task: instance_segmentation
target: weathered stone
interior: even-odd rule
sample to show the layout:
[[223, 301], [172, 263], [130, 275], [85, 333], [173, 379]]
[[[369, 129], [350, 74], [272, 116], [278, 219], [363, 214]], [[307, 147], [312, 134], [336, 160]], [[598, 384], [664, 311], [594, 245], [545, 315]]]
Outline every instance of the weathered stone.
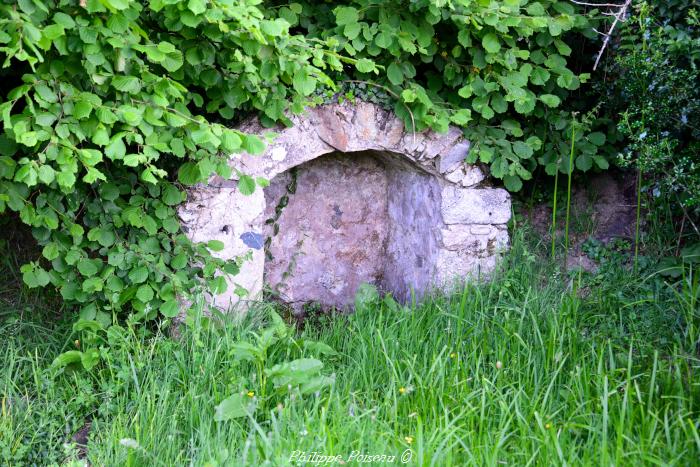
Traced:
[[448, 250], [444, 249], [439, 251], [437, 262], [437, 274], [434, 282], [435, 286], [447, 291], [460, 286], [466, 281], [471, 280], [488, 279], [495, 268], [497, 256], [493, 255], [481, 258], [472, 256], [468, 251], [460, 250]]
[[[349, 306], [360, 283], [369, 282], [403, 300], [466, 277], [484, 277], [494, 268], [499, 252], [509, 244], [505, 224], [510, 219], [510, 198], [505, 190], [475, 187], [485, 178], [480, 168], [464, 164], [470, 145], [458, 128], [450, 128], [447, 133], [405, 131], [403, 122], [392, 113], [368, 103], [358, 102], [308, 108], [304, 115], [291, 116], [293, 127], [280, 128], [262, 155], [237, 154], [230, 157], [230, 166], [243, 173], [272, 180], [270, 186], [247, 197], [238, 192], [236, 181], [212, 177], [209, 184], [193, 187], [179, 213], [187, 235], [194, 241], [222, 240], [226, 246], [217, 256], [241, 260], [240, 274], [227, 278], [230, 290], [213, 301], [223, 309], [239, 302], [234, 286], [246, 287], [250, 299], [261, 298], [264, 283], [271, 294], [295, 307], [314, 300], [328, 306]], [[269, 132], [253, 118], [237, 128], [244, 132], [265, 135]], [[293, 168], [296, 175], [296, 190], [289, 190]]]
[[511, 218], [510, 195], [505, 190], [488, 188], [480, 189], [456, 187], [452, 185], [448, 185], [443, 188], [442, 194], [443, 202], [442, 207], [443, 219], [446, 224], [504, 224]]
[[448, 181], [454, 184], [461, 184], [462, 187], [474, 187], [484, 180], [485, 176], [483, 172], [479, 167], [460, 164], [451, 171], [444, 174], [444, 178]]
[[472, 225], [469, 229], [470, 233], [476, 235], [487, 235], [496, 230], [496, 229], [492, 227], [489, 225]]
[[466, 174], [464, 167], [460, 165], [456, 168], [448, 173], [444, 174], [445, 179], [450, 182], [456, 184], [460, 184], [462, 180]]
[[[193, 242], [206, 242], [210, 240], [221, 240], [225, 248], [213, 255], [225, 259], [231, 259], [248, 256], [244, 268], [248, 271], [262, 270], [265, 261], [262, 248], [251, 248], [249, 237], [262, 234], [264, 200], [263, 193], [259, 190], [249, 196], [243, 197], [234, 187], [217, 187], [200, 185], [189, 191], [187, 202], [179, 208], [179, 215], [185, 232]], [[241, 274], [234, 276], [227, 276], [228, 292], [215, 298], [216, 306], [227, 308], [237, 303], [240, 299], [234, 292], [238, 287], [248, 291], [246, 298], [256, 300], [260, 298], [263, 283], [261, 274]]]
[[384, 256], [388, 233], [388, 220], [386, 200], [387, 186], [386, 173], [378, 160], [368, 155], [335, 153], [306, 163], [298, 167], [295, 194], [287, 193], [287, 187], [291, 177], [279, 175], [265, 190], [266, 206], [265, 219], [273, 219], [283, 195], [290, 199], [276, 222], [278, 233], [274, 234], [274, 224], [268, 224], [265, 233], [271, 240], [268, 260], [264, 267], [265, 281], [269, 285], [273, 295], [290, 304], [301, 304], [313, 301], [339, 307], [352, 303], [355, 292], [361, 283], [368, 282], [379, 286], [385, 261]]
[[449, 148], [449, 152], [442, 155], [440, 159], [439, 170], [443, 174], [453, 169], [458, 165], [463, 163], [469, 153], [470, 145], [469, 141], [464, 141]]
[[479, 167], [475, 166], [465, 166], [465, 174], [461, 181], [461, 185], [466, 188], [475, 186], [481, 182], [485, 179], [485, 175]]

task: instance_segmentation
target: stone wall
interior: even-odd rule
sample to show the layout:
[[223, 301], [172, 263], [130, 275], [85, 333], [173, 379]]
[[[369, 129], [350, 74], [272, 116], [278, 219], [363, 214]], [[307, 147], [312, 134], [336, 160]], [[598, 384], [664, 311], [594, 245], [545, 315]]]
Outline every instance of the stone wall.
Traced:
[[[217, 305], [225, 308], [240, 302], [234, 290], [248, 289], [246, 300], [260, 299], [267, 279], [270, 291], [277, 289], [280, 298], [292, 304], [315, 301], [334, 306], [346, 306], [360, 281], [373, 282], [403, 300], [436, 287], [446, 287], [468, 276], [486, 275], [494, 268], [499, 252], [508, 246], [506, 224], [510, 217], [510, 197], [504, 189], [487, 187], [480, 168], [464, 164], [470, 145], [456, 127], [445, 133], [406, 131], [402, 122], [390, 112], [364, 102], [329, 105], [306, 110], [306, 114], [292, 117], [293, 127], [277, 129], [277, 136], [262, 155], [232, 154], [231, 165], [242, 172], [271, 179], [271, 186], [246, 197], [237, 191], [236, 181], [213, 177], [208, 184], [194, 187], [179, 212], [188, 236], [195, 241], [222, 240], [226, 247], [219, 255], [225, 259], [241, 258], [241, 273], [228, 279], [230, 291], [214, 299]], [[291, 168], [297, 171], [297, 191], [279, 219], [276, 235], [265, 226], [291, 176]], [[263, 134], [267, 132], [253, 119], [239, 127], [243, 132]], [[265, 238], [271, 239], [266, 266]]]

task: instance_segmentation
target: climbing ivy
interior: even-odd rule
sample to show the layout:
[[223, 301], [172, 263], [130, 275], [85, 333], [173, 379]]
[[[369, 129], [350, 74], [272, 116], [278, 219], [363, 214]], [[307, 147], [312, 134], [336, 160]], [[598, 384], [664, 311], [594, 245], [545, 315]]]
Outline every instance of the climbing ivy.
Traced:
[[259, 155], [266, 143], [260, 138], [233, 130], [223, 124], [255, 110], [265, 122], [288, 121], [285, 112], [300, 110], [317, 85], [333, 85], [324, 70], [341, 67], [339, 60], [322, 41], [309, 41], [289, 33], [289, 22], [261, 9], [258, 0], [1, 0], [0, 5], [0, 42], [5, 90], [0, 106], [4, 131], [0, 136], [0, 212], [15, 211], [43, 248], [41, 257], [20, 268], [28, 287], [56, 286], [67, 303], [79, 305], [81, 318], [106, 326], [127, 312], [134, 321], [177, 315], [180, 300], [204, 288], [218, 294], [228, 287], [220, 272], [235, 274], [240, 264], [216, 259], [211, 253], [225, 247], [219, 240], [193, 245], [183, 233], [174, 208], [185, 200], [183, 186], [205, 181], [213, 173], [225, 178], [238, 177], [241, 191], [248, 193], [267, 181], [231, 172], [227, 156], [240, 150]]
[[[368, 82], [381, 86], [395, 98], [394, 110], [405, 122], [407, 127], [419, 131], [428, 127], [444, 131], [451, 124], [463, 127], [466, 135], [474, 144], [468, 162], [488, 164], [494, 177], [503, 179], [507, 188], [516, 192], [540, 165], [553, 175], [558, 169], [568, 174], [568, 130], [573, 117], [561, 104], [589, 78], [588, 74], [575, 74], [570, 65], [573, 52], [566, 35], [590, 32], [589, 20], [579, 13], [571, 2], [548, 0], [531, 1], [527, 0], [355, 0], [339, 2], [301, 1], [277, 4], [279, 13], [292, 27], [308, 36], [325, 40], [339, 52], [358, 60], [358, 66], [333, 76], [337, 81]], [[586, 135], [577, 143], [576, 168], [585, 172], [593, 167], [607, 168], [609, 162], [597, 150], [605, 141], [604, 133], [594, 132]]]

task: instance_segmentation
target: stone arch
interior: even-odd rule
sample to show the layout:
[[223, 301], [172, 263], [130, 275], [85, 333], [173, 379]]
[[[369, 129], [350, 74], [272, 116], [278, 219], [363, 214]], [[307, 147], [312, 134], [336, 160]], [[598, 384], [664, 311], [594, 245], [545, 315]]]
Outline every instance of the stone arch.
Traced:
[[[406, 212], [405, 240], [387, 240], [386, 252], [396, 271], [387, 271], [380, 286], [405, 299], [412, 293], [420, 295], [433, 287], [445, 287], [461, 277], [487, 274], [494, 268], [499, 252], [509, 245], [506, 224], [510, 217], [510, 197], [504, 189], [485, 187], [484, 175], [478, 167], [464, 164], [470, 145], [458, 128], [450, 127], [446, 133], [406, 131], [403, 122], [391, 112], [366, 102], [346, 103], [308, 108], [304, 114], [291, 117], [293, 126], [277, 130], [276, 136], [262, 155], [234, 154], [230, 160], [231, 166], [244, 173], [274, 181], [298, 167], [319, 171], [307, 165], [335, 154], [344, 154], [358, 161], [370, 156], [380, 161], [389, 177], [395, 178], [385, 200], [376, 199], [387, 204], [388, 222], [401, 223], [400, 215], [391, 216], [390, 208]], [[180, 209], [180, 216], [187, 235], [194, 241], [222, 240], [226, 248], [218, 254], [225, 259], [244, 257], [239, 275], [228, 277], [230, 291], [213, 299], [216, 305], [227, 308], [240, 300], [235, 290], [247, 289], [246, 301], [260, 298], [263, 288], [266, 263], [264, 250], [266, 211], [265, 191], [258, 189], [252, 195], [244, 196], [237, 189], [237, 181], [213, 177], [208, 184], [193, 187], [188, 194], [188, 200]], [[407, 251], [425, 247], [416, 235], [426, 235], [425, 244], [430, 246], [429, 263], [415, 270], [405, 267], [413, 259], [402, 257]], [[238, 129], [247, 133], [262, 134], [267, 131], [254, 118], [243, 123]], [[420, 275], [400, 283], [402, 276]], [[324, 248], [331, 248], [334, 242], [325, 240]], [[314, 277], [308, 280], [322, 283], [325, 279]], [[354, 290], [343, 290], [345, 299]]]

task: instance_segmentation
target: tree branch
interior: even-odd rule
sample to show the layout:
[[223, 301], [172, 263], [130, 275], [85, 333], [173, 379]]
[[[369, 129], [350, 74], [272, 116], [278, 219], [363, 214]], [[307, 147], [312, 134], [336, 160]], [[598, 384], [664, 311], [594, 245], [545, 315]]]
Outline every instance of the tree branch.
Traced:
[[599, 7], [606, 7], [616, 9], [618, 10], [615, 12], [602, 13], [614, 17], [614, 20], [606, 33], [601, 33], [597, 30], [596, 32], [603, 35], [605, 38], [596, 58], [593, 68], [593, 70], [596, 70], [604, 52], [610, 40], [612, 33], [619, 22], [623, 21], [626, 13], [632, 1], [633, 0], [626, 0], [623, 4], [605, 3], [592, 3], [575, 0], [571, 0], [574, 4], [586, 6]]

